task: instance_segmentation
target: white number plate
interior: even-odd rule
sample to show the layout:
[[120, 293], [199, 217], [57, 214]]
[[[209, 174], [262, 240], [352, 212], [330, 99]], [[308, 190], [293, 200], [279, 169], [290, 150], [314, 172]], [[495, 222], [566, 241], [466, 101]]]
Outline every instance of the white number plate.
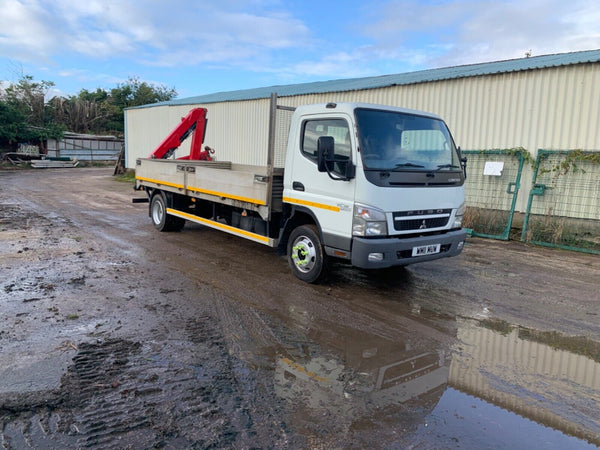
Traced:
[[440, 252], [440, 250], [441, 244], [434, 244], [432, 245], [428, 245], [413, 247], [412, 251], [412, 255], [413, 257], [418, 256], [423, 256], [427, 255], [436, 254]]

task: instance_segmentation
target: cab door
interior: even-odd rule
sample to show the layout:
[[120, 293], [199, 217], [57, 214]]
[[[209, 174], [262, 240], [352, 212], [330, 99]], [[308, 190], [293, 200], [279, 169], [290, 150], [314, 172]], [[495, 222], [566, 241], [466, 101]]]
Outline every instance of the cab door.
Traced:
[[[349, 117], [343, 114], [325, 115], [305, 116], [301, 124], [299, 146], [295, 148], [296, 153], [292, 167], [291, 182], [291, 190], [286, 191], [286, 201], [310, 210], [317, 219], [321, 228], [325, 245], [350, 251], [355, 185], [355, 179], [343, 180], [346, 164], [355, 164], [355, 138]], [[318, 156], [317, 147], [319, 138], [324, 136], [333, 137], [334, 144], [335, 163], [330, 164], [330, 173], [318, 171]]]

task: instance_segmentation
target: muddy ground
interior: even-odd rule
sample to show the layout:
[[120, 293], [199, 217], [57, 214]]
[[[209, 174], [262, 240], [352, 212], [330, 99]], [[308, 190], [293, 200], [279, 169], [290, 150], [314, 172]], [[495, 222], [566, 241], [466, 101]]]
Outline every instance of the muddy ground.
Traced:
[[600, 257], [515, 243], [470, 238], [461, 256], [377, 273], [336, 265], [327, 283], [308, 286], [293, 277], [285, 259], [266, 247], [191, 223], [178, 233], [158, 233], [151, 225], [145, 204], [134, 204], [132, 184], [116, 181], [110, 168], [0, 171], [0, 442], [4, 448], [483, 448], [580, 448], [600, 446]]

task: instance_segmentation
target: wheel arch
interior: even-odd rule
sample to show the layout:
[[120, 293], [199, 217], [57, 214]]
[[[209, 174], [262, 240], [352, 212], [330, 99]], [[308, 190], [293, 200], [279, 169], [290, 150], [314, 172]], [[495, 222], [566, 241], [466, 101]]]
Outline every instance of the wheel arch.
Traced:
[[[156, 188], [148, 189], [148, 195], [150, 206], [154, 196], [161, 195], [164, 201], [167, 208], [176, 208], [176, 197], [178, 194], [173, 193]], [[151, 214], [151, 210], [149, 207], [149, 214]]]
[[313, 211], [308, 208], [296, 206], [292, 206], [288, 217], [285, 221], [280, 234], [278, 249], [278, 253], [281, 255], [287, 254], [287, 244], [292, 231], [299, 226], [312, 224], [316, 226], [321, 241], [323, 241], [323, 233], [319, 222]]
[[147, 189], [147, 193], [149, 201], [148, 215], [151, 216], [152, 214], [152, 202], [153, 198], [157, 195], [161, 195], [164, 201], [166, 206], [170, 206], [169, 201], [164, 191], [161, 190], [156, 188], [151, 188], [153, 189]]
[[[155, 227], [162, 231], [180, 231], [185, 224], [185, 219], [177, 216], [170, 215], [166, 210], [174, 207], [176, 200], [175, 194], [158, 189], [154, 189], [148, 193], [149, 199], [149, 215]], [[161, 220], [160, 223], [165, 225], [159, 225], [154, 216], [153, 217], [154, 199], [159, 196], [162, 201], [164, 210], [163, 213], [165, 218]]]

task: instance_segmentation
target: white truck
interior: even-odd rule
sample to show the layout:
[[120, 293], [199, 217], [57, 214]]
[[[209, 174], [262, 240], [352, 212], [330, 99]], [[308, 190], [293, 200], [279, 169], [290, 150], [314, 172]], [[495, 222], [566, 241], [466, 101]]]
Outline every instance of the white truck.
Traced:
[[[279, 249], [286, 254], [293, 274], [305, 282], [315, 282], [322, 278], [332, 257], [343, 260], [359, 268], [373, 269], [404, 265], [458, 255], [462, 250], [467, 235], [461, 224], [465, 206], [466, 163], [442, 119], [434, 114], [395, 107], [360, 103], [336, 103], [304, 105], [295, 108], [277, 105], [277, 95], [271, 97], [269, 147], [264, 165], [246, 165], [211, 159], [212, 149], [201, 150], [206, 124], [207, 109], [195, 108], [149, 157], [137, 160], [135, 189], [146, 191], [150, 218], [159, 231], [180, 231], [186, 221], [195, 222]], [[173, 153], [191, 132], [193, 136], [189, 155], [173, 160]], [[278, 140], [276, 129], [286, 131]]]

